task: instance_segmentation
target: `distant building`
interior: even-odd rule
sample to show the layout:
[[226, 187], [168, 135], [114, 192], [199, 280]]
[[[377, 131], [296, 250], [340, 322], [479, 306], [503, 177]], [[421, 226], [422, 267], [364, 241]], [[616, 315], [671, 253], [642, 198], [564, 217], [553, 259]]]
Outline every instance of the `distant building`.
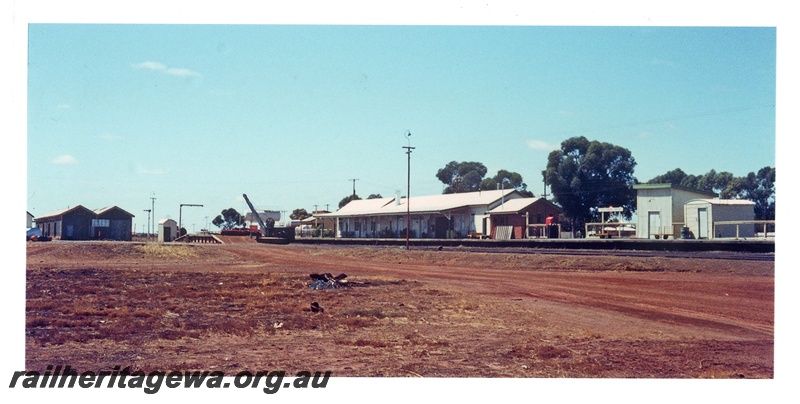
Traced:
[[33, 227], [34, 217], [34, 215], [29, 212], [25, 212], [27, 213], [26, 218], [27, 223], [26, 228], [29, 229]]
[[529, 237], [558, 238], [558, 233], [548, 229], [544, 226], [535, 226], [530, 228], [530, 232], [526, 231], [529, 224], [548, 225], [557, 225], [564, 211], [558, 206], [542, 198], [520, 198], [510, 200], [501, 204], [488, 212], [491, 225], [490, 235], [492, 239], [521, 239]]
[[336, 227], [336, 220], [331, 217], [320, 216], [332, 213], [326, 210], [317, 210], [312, 212], [312, 215], [307, 218], [300, 220], [296, 227], [296, 235], [299, 237], [307, 237], [312, 236], [312, 233], [319, 227], [325, 230], [329, 229], [332, 230]]
[[680, 234], [680, 228], [685, 225], [684, 210], [684, 205], [688, 202], [695, 199], [713, 198], [717, 196], [716, 193], [665, 183], [663, 184], [639, 184], [632, 186], [637, 193], [636, 199], [637, 205], [637, 238], [660, 238], [666, 234], [670, 239]]
[[277, 224], [281, 218], [281, 214], [279, 211], [275, 211], [263, 210], [265, 211], [260, 211], [257, 217], [253, 212], [247, 212], [245, 215], [245, 223], [246, 227], [253, 231], [259, 231], [259, 224], [258, 217], [260, 218], [262, 222], [266, 224], [270, 220]]
[[87, 240], [100, 239], [130, 241], [131, 237], [133, 215], [115, 206], [92, 211], [80, 205], [44, 215], [36, 219], [36, 227], [41, 230], [43, 235], [62, 240]]

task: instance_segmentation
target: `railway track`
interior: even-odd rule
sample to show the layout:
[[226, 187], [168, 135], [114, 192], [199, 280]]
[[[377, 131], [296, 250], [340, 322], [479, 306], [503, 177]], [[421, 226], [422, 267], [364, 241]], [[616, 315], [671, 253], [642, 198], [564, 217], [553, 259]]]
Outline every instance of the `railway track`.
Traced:
[[[774, 261], [775, 255], [771, 253], [734, 252], [724, 251], [653, 251], [631, 250], [612, 250], [578, 249], [517, 248], [475, 247], [442, 247], [450, 251], [462, 251], [486, 253], [509, 254], [540, 254], [594, 256], [641, 257], [699, 258], [704, 259], [742, 260], [755, 261]], [[421, 246], [413, 248], [419, 250], [438, 250], [438, 247]]]
[[[686, 258], [718, 259], [727, 260], [760, 261], [771, 262], [775, 261], [775, 253], [763, 253], [720, 251], [651, 251], [629, 250], [596, 250], [535, 248], [537, 249], [525, 248], [490, 247], [444, 247], [422, 246], [413, 246], [413, 250], [431, 251], [442, 250], [497, 254], [534, 254], [557, 255], [603, 256], [626, 257], [653, 257]], [[382, 247], [375, 248], [397, 248], [395, 247]]]

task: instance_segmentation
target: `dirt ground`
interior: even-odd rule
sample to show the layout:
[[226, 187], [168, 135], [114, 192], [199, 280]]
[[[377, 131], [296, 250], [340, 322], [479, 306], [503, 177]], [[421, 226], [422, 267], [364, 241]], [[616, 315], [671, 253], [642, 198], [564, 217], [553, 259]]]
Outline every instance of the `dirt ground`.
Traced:
[[[105, 242], [28, 243], [26, 295], [26, 369], [43, 371], [49, 365], [67, 364], [78, 370], [102, 370], [130, 366], [131, 370], [220, 370], [232, 375], [240, 371], [331, 371], [333, 376], [603, 378], [773, 378], [774, 334], [774, 261], [498, 253], [472, 253], [454, 248], [441, 251], [404, 250], [396, 247], [350, 247], [260, 244], [244, 242], [215, 245], [166, 245]], [[349, 286], [330, 290], [310, 290], [310, 273], [346, 274]], [[324, 311], [313, 312], [310, 304], [317, 303]]]

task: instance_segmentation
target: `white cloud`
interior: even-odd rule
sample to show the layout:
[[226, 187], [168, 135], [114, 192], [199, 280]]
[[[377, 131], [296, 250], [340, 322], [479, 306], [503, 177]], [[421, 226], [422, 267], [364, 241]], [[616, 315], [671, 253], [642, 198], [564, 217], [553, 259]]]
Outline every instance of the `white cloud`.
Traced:
[[53, 164], [60, 165], [66, 165], [77, 164], [78, 160], [74, 157], [71, 155], [67, 154], [65, 155], [61, 155], [55, 158], [51, 161]]
[[66, 103], [62, 103], [58, 105], [55, 107], [58, 109], [70, 109], [72, 106], [70, 104]]
[[526, 143], [528, 147], [534, 150], [539, 151], [549, 152], [554, 150], [558, 150], [561, 146], [558, 144], [551, 144], [547, 142], [540, 140], [528, 140]]
[[133, 64], [133, 67], [137, 69], [144, 69], [156, 71], [160, 71], [170, 75], [184, 77], [201, 77], [200, 73], [187, 69], [183, 68], [169, 67], [161, 63], [152, 61], [147, 61], [139, 63]]
[[100, 134], [100, 138], [104, 140], [109, 141], [121, 140], [122, 138], [121, 136], [110, 133], [105, 133], [101, 135]]
[[166, 73], [171, 75], [178, 76], [187, 77], [185, 76], [199, 77], [200, 75], [199, 73], [192, 71], [188, 69], [178, 68], [167, 68]]
[[166, 70], [167, 66], [157, 62], [148, 61], [139, 63], [133, 65], [134, 68], [141, 69], [147, 69], [151, 70], [160, 71]]

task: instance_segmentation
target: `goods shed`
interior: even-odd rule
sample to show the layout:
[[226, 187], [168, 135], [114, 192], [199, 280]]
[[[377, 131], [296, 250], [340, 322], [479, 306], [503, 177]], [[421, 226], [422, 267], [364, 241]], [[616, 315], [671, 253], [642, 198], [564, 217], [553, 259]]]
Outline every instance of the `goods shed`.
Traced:
[[88, 240], [92, 239], [92, 221], [96, 216], [94, 212], [80, 205], [54, 212], [49, 213], [36, 219], [36, 227], [40, 229], [43, 235], [54, 239], [73, 240]]
[[752, 222], [755, 216], [754, 209], [756, 203], [746, 200], [698, 199], [687, 202], [684, 206], [684, 215], [686, 222], [686, 226], [694, 237], [700, 239], [723, 238], [750, 238], [755, 237], [755, 228]]
[[134, 215], [116, 206], [94, 210], [95, 218], [92, 219], [92, 233], [94, 239], [105, 240], [132, 241], [132, 219]]
[[94, 210], [90, 210], [81, 205], [50, 213], [36, 219], [36, 227], [40, 229], [43, 235], [56, 239], [67, 240], [92, 240], [97, 239], [130, 241], [132, 234], [132, 221], [133, 215], [116, 206]]

